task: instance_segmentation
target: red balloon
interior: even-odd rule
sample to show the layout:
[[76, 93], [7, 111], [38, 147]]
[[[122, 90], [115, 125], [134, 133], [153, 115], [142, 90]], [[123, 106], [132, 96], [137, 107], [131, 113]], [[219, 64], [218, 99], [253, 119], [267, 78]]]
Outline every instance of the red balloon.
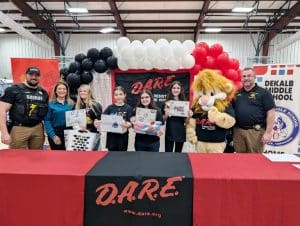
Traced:
[[197, 44], [197, 47], [204, 47], [208, 53], [209, 49], [209, 45], [208, 44], [204, 42], [201, 42]]
[[195, 75], [199, 73], [198, 72], [201, 70], [201, 66], [197, 64], [195, 64], [190, 70], [191, 75]]
[[209, 49], [209, 55], [215, 57], [215, 58], [220, 55], [223, 51], [223, 49], [222, 45], [218, 44], [213, 44]]
[[236, 81], [238, 77], [238, 72], [236, 70], [232, 69], [229, 69], [225, 71], [225, 76], [229, 79], [233, 81]]
[[229, 61], [229, 68], [236, 70], [238, 70], [240, 65], [239, 61], [237, 59], [233, 58], [232, 57]]
[[194, 50], [192, 55], [194, 56], [197, 64], [202, 63], [206, 57], [207, 55], [207, 50], [203, 47], [199, 46], [201, 47], [196, 47]]
[[216, 69], [216, 65], [215, 58], [214, 58], [211, 56], [207, 56], [205, 61], [203, 65], [203, 68], [212, 69]]
[[217, 55], [216, 62], [217, 66], [220, 68], [224, 68], [228, 67], [229, 61], [229, 57], [228, 53], [224, 52], [222, 53], [218, 56]]

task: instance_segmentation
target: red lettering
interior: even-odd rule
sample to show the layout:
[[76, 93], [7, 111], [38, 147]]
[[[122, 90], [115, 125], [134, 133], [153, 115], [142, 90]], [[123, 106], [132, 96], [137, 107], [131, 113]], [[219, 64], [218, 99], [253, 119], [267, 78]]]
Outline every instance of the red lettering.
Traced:
[[124, 188], [121, 193], [122, 194], [118, 195], [118, 199], [117, 202], [121, 204], [122, 203], [123, 203], [124, 198], [127, 198], [127, 201], [131, 202], [135, 200], [135, 198], [134, 193], [139, 184], [138, 183], [134, 181], [130, 181]]
[[182, 181], [182, 177], [178, 176], [176, 177], [172, 177], [167, 179], [167, 183], [163, 186], [160, 192], [160, 196], [163, 198], [177, 195], [179, 194], [177, 190], [177, 193], [175, 190], [176, 188], [173, 183], [177, 181]]
[[170, 85], [171, 85], [171, 82], [172, 84], [174, 77], [175, 79], [175, 75], [169, 75], [171, 76], [167, 76], [166, 81], [165, 79], [164, 86], [166, 86], [166, 87]]
[[152, 194], [159, 189], [159, 182], [155, 179], [148, 179], [143, 182], [144, 187], [143, 187], [138, 196], [138, 199], [143, 199], [146, 194], [150, 200], [154, 202], [158, 195]]
[[[96, 200], [96, 204], [99, 205], [106, 206], [110, 204], [114, 204], [115, 202], [114, 198], [115, 198], [118, 192], [118, 190], [115, 184], [111, 183], [109, 183], [101, 186], [96, 189], [96, 192], [99, 192], [99, 194]], [[106, 198], [104, 197], [107, 196]]]
[[154, 79], [148, 79], [145, 85], [144, 86], [144, 90], [150, 90], [151, 91], [152, 90], [153, 80]]
[[142, 82], [137, 82], [132, 85], [132, 89], [131, 93], [134, 94], [140, 94], [143, 90], [143, 86]]
[[164, 84], [164, 81], [162, 77], [157, 77], [159, 78], [156, 78], [154, 83], [153, 88], [154, 89], [159, 88], [157, 89], [162, 89]]

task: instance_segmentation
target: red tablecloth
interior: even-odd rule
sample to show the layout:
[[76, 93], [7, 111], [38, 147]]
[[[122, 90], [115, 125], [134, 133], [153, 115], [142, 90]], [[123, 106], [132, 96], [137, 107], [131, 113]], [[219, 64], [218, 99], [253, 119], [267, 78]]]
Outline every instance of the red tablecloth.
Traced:
[[0, 226], [82, 226], [83, 219], [84, 187], [84, 176], [91, 167], [107, 153], [101, 152], [81, 153], [83, 152], [72, 153], [53, 151], [20, 151], [2, 150], [0, 153]]
[[[298, 214], [300, 208], [300, 170], [293, 167], [291, 163], [274, 163], [268, 160], [264, 156], [256, 154], [189, 154], [193, 173], [194, 184], [193, 211], [193, 226], [300, 226]], [[0, 152], [0, 226], [83, 226], [84, 186], [84, 177], [93, 166], [105, 156], [107, 152], [67, 152], [45, 151], [18, 151], [6, 150]]]
[[300, 225], [299, 215], [300, 205], [300, 170], [293, 167], [291, 163], [275, 163], [268, 160], [263, 155], [255, 154], [189, 154], [192, 166], [194, 179], [194, 214], [193, 219], [194, 226], [296, 226]]

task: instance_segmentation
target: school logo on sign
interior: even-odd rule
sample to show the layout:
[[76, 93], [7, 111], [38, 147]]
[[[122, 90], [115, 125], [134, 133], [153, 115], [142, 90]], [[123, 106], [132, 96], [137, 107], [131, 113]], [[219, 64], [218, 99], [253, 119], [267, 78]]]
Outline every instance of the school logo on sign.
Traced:
[[275, 112], [276, 110], [276, 116], [274, 126], [273, 125], [272, 139], [269, 145], [275, 146], [279, 146], [287, 144], [293, 141], [297, 136], [299, 129], [299, 121], [296, 115], [290, 110], [286, 108], [282, 107], [276, 107]]

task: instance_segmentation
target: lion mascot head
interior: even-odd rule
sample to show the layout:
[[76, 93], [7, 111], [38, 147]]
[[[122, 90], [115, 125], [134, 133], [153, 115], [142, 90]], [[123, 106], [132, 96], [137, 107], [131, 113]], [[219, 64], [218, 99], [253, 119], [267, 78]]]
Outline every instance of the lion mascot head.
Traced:
[[225, 109], [229, 104], [232, 100], [236, 91], [236, 89], [232, 81], [219, 74], [216, 70], [205, 69], [198, 74], [195, 78], [192, 87], [193, 92], [194, 90], [195, 98], [193, 101], [192, 108], [196, 112], [208, 112], [214, 105], [220, 112], [224, 112]]

